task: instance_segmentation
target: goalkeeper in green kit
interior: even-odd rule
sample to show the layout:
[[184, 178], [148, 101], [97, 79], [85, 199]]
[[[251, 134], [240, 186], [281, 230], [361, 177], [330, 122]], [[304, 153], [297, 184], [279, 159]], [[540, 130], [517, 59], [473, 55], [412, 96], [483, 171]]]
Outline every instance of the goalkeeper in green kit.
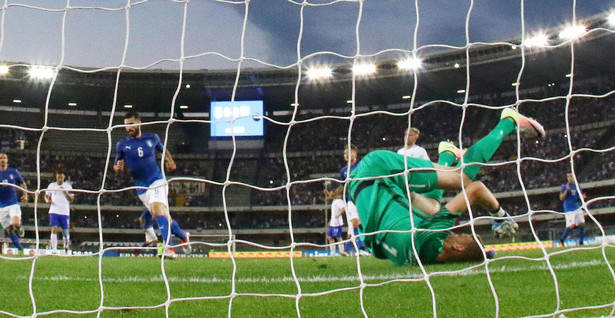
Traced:
[[[468, 206], [483, 206], [495, 217], [506, 217], [507, 213], [500, 206], [496, 198], [482, 182], [474, 181], [483, 163], [488, 162], [498, 148], [505, 137], [516, 130], [518, 125], [522, 134], [531, 137], [545, 137], [544, 128], [536, 121], [520, 114], [511, 107], [503, 110], [498, 124], [489, 134], [478, 141], [464, 153], [449, 142], [440, 143], [438, 165], [423, 159], [405, 157], [389, 151], [379, 150], [367, 154], [353, 171], [349, 185], [349, 192], [358, 209], [361, 225], [360, 230], [366, 244], [377, 258], [388, 259], [399, 265], [418, 263], [417, 257], [423, 263], [441, 263], [480, 260], [484, 259], [483, 246], [468, 234], [458, 235], [449, 231]], [[461, 190], [464, 186], [468, 201], [467, 203], [463, 191], [442, 207], [439, 202], [444, 190]], [[493, 232], [506, 235], [514, 232], [518, 225], [511, 220], [506, 220]], [[461, 173], [458, 168], [450, 168], [462, 157], [466, 165]]]

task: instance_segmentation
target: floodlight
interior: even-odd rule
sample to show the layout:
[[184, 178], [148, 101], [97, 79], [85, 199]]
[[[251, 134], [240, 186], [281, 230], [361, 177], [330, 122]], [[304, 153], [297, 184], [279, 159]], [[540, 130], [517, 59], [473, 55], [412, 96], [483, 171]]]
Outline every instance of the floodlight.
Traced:
[[400, 60], [397, 64], [398, 68], [402, 70], [408, 70], [412, 71], [420, 69], [422, 65], [422, 60], [419, 58], [411, 57], [404, 60]]
[[183, 109], [188, 109], [188, 106], [186, 105], [180, 105], [180, 107], [178, 108]]
[[125, 104], [124, 107], [125, 108], [129, 109], [134, 107], [132, 106], [134, 105], [126, 104]]
[[9, 72], [9, 67], [6, 65], [0, 65], [0, 75], [7, 75]]
[[52, 79], [54, 75], [54, 69], [50, 67], [46, 66], [38, 66], [34, 65], [29, 68], [29, 75], [32, 79], [45, 80]]
[[362, 64], [357, 64], [353, 66], [353, 73], [356, 75], [368, 75], [372, 74], [376, 72], [376, 65], [372, 63], [366, 63]]
[[543, 33], [541, 33], [525, 39], [523, 43], [526, 47], [545, 47], [548, 45], [549, 39], [547, 35]]
[[607, 18], [607, 21], [610, 26], [615, 26], [615, 12], [613, 12], [609, 14]]
[[462, 94], [466, 93], [466, 90], [465, 89], [461, 89], [456, 91], [458, 92], [456, 93]]
[[587, 27], [582, 25], [572, 25], [563, 29], [559, 34], [559, 38], [562, 39], [566, 40], [575, 39], [580, 37], [587, 32]]
[[309, 80], [322, 80], [331, 78], [333, 73], [332, 74], [332, 69], [329, 67], [324, 66], [322, 67], [313, 67], [309, 68], [306, 72]]

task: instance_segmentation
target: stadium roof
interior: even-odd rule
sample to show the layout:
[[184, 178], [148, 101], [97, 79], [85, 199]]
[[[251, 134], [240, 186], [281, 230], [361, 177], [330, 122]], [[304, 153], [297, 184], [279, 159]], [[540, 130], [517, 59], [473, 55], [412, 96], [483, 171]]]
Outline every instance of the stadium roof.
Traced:
[[[600, 25], [604, 19], [593, 19], [593, 30], [574, 43], [574, 65], [570, 41], [546, 48], [523, 48], [519, 40], [487, 44], [473, 44], [466, 53], [465, 47], [423, 55], [423, 69], [417, 73], [418, 82], [415, 99], [421, 101], [441, 99], [450, 100], [463, 97], [466, 86], [466, 54], [470, 56], [469, 96], [483, 96], [514, 92], [521, 69], [520, 88], [544, 88], [544, 97], [548, 96], [549, 87], [565, 85], [571, 80], [566, 76], [574, 66], [575, 82], [593, 78], [615, 75], [613, 62], [610, 58], [615, 50], [615, 34]], [[185, 72], [180, 76], [179, 72], [157, 70], [153, 71], [122, 70], [119, 74], [116, 111], [122, 111], [125, 104], [133, 105], [133, 110], [144, 112], [169, 112], [174, 95], [179, 90], [175, 107], [178, 112], [180, 105], [188, 105], [187, 112], [208, 112], [211, 100], [231, 100], [238, 70], [206, 70]], [[333, 66], [334, 78], [321, 82], [310, 82], [304, 77], [297, 88], [298, 68], [241, 69], [235, 96], [235, 100], [264, 99], [266, 111], [292, 110], [296, 91], [301, 109], [327, 109], [351, 106], [346, 103], [352, 96], [353, 79], [350, 64]], [[50, 108], [109, 111], [114, 102], [118, 69], [86, 72], [63, 68], [59, 73], [50, 96]], [[356, 105], [388, 105], [410, 102], [402, 97], [413, 94], [414, 74], [410, 72], [401, 72], [393, 60], [377, 61], [378, 73], [369, 77], [354, 78]], [[44, 107], [51, 81], [34, 80], [29, 77], [27, 65], [13, 64], [8, 75], [0, 78], [0, 105], [14, 105], [14, 100], [20, 100], [18, 107]]]

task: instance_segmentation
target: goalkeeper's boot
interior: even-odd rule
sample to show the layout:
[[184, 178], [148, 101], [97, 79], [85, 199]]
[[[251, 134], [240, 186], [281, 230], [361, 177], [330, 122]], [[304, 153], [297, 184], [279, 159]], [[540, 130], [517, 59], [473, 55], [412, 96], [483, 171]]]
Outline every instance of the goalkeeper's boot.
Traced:
[[543, 127], [539, 122], [531, 118], [522, 115], [512, 108], [506, 108], [502, 111], [500, 119], [510, 118], [514, 120], [518, 126], [522, 135], [529, 138], [539, 137], [544, 138], [546, 135], [545, 129]]
[[462, 150], [455, 146], [452, 142], [448, 141], [441, 141], [439, 144], [438, 149], [438, 153], [440, 154], [446, 151], [448, 151], [454, 154], [457, 159], [461, 158], [461, 157], [465, 154], [466, 150]]
[[182, 247], [184, 254], [191, 254], [192, 252], [192, 247], [189, 243], [190, 232], [184, 232], [186, 239], [181, 241], [182, 244], [186, 244], [182, 246]]
[[518, 229], [518, 225], [514, 220], [510, 219], [508, 219], [501, 221], [497, 221], [492, 224], [492, 230], [494, 234], [497, 238], [510, 237], [514, 235]]
[[24, 231], [23, 227], [19, 226], [21, 227], [17, 228], [17, 232], [19, 237], [22, 238], [25, 236], [25, 229]]

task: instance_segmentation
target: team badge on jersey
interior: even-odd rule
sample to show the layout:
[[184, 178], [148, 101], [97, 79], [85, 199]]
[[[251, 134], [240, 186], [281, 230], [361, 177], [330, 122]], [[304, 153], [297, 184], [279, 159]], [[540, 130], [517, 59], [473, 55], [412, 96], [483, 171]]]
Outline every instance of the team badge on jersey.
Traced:
[[146, 145], [147, 143], [148, 147], [151, 147], [149, 148], [153, 147], [153, 144], [151, 140], [146, 140]]

